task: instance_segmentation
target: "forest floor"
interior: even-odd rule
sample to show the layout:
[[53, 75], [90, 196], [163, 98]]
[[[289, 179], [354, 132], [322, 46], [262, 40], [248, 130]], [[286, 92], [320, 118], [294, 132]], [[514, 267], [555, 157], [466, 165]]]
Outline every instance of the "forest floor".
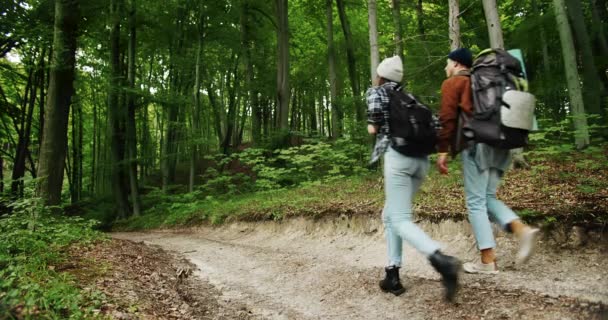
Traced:
[[[531, 160], [532, 170], [510, 170], [498, 195], [526, 221], [543, 229], [537, 253], [526, 266], [516, 266], [513, 261], [517, 243], [497, 229], [499, 275], [493, 276], [462, 275], [462, 288], [455, 304], [443, 302], [439, 278], [425, 258], [408, 246], [404, 247], [405, 262], [401, 274], [408, 292], [398, 297], [380, 292], [377, 282], [383, 277], [386, 251], [380, 214], [383, 202], [382, 181], [379, 172], [266, 192], [218, 197], [202, 197], [196, 193], [181, 195], [150, 194], [144, 197], [145, 215], [113, 224], [112, 240], [72, 253], [73, 266], [68, 269], [80, 279], [82, 287], [99, 288], [107, 296], [99, 313], [115, 319], [479, 319], [608, 319], [608, 164], [608, 147], [602, 151]], [[443, 250], [467, 262], [477, 259], [474, 237], [467, 222], [459, 163], [452, 163], [450, 176], [440, 176], [433, 170], [416, 198], [417, 223], [442, 245]]]
[[[383, 293], [378, 289], [378, 280], [382, 279], [385, 250], [381, 220], [368, 217], [343, 217], [319, 219], [295, 218], [277, 222], [237, 222], [218, 227], [207, 226], [178, 230], [112, 234], [113, 240], [78, 254], [79, 260], [108, 266], [104, 276], [94, 281], [109, 298], [101, 312], [120, 319], [404, 319], [608, 319], [608, 248], [605, 236], [599, 232], [567, 238], [544, 233], [540, 240], [537, 253], [526, 266], [516, 267], [513, 262], [517, 243], [502, 232], [498, 232], [498, 259], [501, 273], [495, 276], [462, 275], [462, 287], [455, 305], [442, 301], [442, 288], [437, 275], [423, 257], [408, 246], [404, 247], [405, 263], [401, 276], [408, 291], [399, 297]], [[421, 223], [422, 227], [441, 244], [446, 252], [467, 261], [475, 259], [474, 241], [467, 223], [446, 221], [441, 223]]]

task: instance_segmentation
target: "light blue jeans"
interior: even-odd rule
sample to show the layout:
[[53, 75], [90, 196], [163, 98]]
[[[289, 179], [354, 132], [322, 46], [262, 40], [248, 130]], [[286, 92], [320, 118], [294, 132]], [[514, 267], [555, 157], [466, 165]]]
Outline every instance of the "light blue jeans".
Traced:
[[430, 238], [425, 232], [412, 222], [413, 214], [412, 205], [413, 199], [428, 171], [430, 166], [428, 158], [414, 158], [405, 156], [390, 148], [384, 156], [385, 204], [383, 212], [383, 220], [389, 261], [388, 266], [401, 266], [402, 260], [402, 241], [406, 241], [420, 252], [428, 256], [440, 249], [439, 245]]
[[484, 170], [480, 170], [470, 149], [462, 151], [463, 172], [464, 178], [464, 186], [469, 220], [472, 226], [479, 250], [485, 249], [494, 248], [496, 245], [490, 221], [490, 219], [498, 224], [505, 229], [509, 223], [519, 218], [514, 212], [501, 201], [496, 198], [496, 192], [502, 176], [504, 172], [491, 166]]

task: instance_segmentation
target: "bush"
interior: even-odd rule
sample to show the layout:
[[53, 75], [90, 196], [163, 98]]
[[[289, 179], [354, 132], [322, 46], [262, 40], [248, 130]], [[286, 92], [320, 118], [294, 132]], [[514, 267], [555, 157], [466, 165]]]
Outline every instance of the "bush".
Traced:
[[363, 145], [354, 143], [346, 139], [341, 139], [333, 143], [329, 143], [321, 141], [310, 141], [305, 145], [272, 151], [261, 149], [250, 148], [237, 155], [239, 162], [251, 167], [256, 175], [255, 186], [257, 190], [268, 190], [291, 186], [295, 186], [305, 182], [319, 181], [327, 179], [334, 179], [361, 173], [365, 171], [364, 167], [369, 149]]

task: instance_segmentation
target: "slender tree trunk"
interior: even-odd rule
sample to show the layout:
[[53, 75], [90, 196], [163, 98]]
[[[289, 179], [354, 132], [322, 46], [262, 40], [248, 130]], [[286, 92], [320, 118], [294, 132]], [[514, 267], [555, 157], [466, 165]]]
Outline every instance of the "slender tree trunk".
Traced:
[[459, 0], [449, 0], [449, 33], [450, 45], [451, 51], [461, 47], [460, 40], [460, 33], [459, 14], [460, 16], [459, 7]]
[[90, 195], [96, 195], [97, 170], [98, 162], [98, 152], [97, 148], [98, 144], [98, 125], [99, 121], [98, 118], [97, 103], [93, 102], [93, 126], [92, 139], [92, 143], [91, 150], [92, 148], [91, 167], [91, 179], [89, 191]]
[[53, 55], [48, 92], [44, 129], [39, 162], [38, 175], [39, 179], [38, 193], [48, 205], [57, 205], [61, 203], [61, 196], [66, 149], [69, 109], [74, 88], [73, 87], [77, 30], [79, 18], [78, 0], [55, 0], [55, 19], [54, 26]]
[[418, 0], [418, 3], [416, 7], [417, 18], [418, 26], [418, 32], [421, 37], [422, 40], [426, 40], [425, 34], [424, 21], [423, 0]]
[[591, 10], [592, 12], [593, 30], [594, 38], [596, 41], [600, 50], [601, 56], [608, 57], [608, 39], [606, 36], [606, 32], [605, 27], [607, 16], [608, 15], [605, 3], [605, 0], [592, 0]]
[[356, 64], [356, 60], [353, 40], [349, 22], [345, 10], [344, 0], [336, 0], [337, 5], [342, 28], [346, 43], [347, 59], [349, 77], [354, 99], [355, 115], [357, 121], [364, 121], [364, 107], [361, 102], [360, 95], [360, 87]]
[[[222, 149], [224, 154], [227, 155], [229, 154], [229, 149], [231, 140], [233, 136], [235, 129], [236, 113], [238, 112], [237, 107], [238, 102], [237, 99], [237, 88], [239, 81], [237, 71], [238, 73], [238, 63], [239, 57], [235, 53], [234, 58], [234, 66], [232, 70], [228, 72], [228, 75], [226, 83], [228, 91], [228, 106], [227, 123], [225, 135], [222, 144]], [[233, 82], [231, 86], [230, 82]]]
[[327, 126], [332, 129], [330, 131], [329, 129], [330, 135], [334, 140], [342, 136], [341, 127], [338, 123], [341, 122], [340, 112], [337, 100], [337, 89], [336, 82], [337, 78], [336, 69], [335, 47], [333, 39], [334, 32], [333, 29], [333, 0], [326, 0], [327, 31], [328, 51], [328, 64], [329, 76], [328, 74], [330, 90], [329, 104], [331, 111], [331, 126]]
[[485, 14], [490, 42], [490, 46], [493, 48], [504, 48], [504, 43], [501, 24], [498, 12], [498, 8], [495, 0], [483, 0], [483, 6]]
[[587, 29], [585, 25], [584, 17], [580, 0], [566, 0], [567, 7], [572, 27], [581, 56], [580, 62], [583, 72], [583, 94], [585, 106], [585, 110], [589, 113], [600, 114], [601, 108], [601, 101], [602, 83], [597, 74], [595, 60], [591, 47], [591, 43]]
[[376, 0], [368, 0], [368, 16], [369, 32], [370, 50], [371, 68], [370, 72], [372, 85], [375, 86], [379, 84], [376, 82], [377, 74], [377, 67], [379, 63], [378, 33], [377, 30], [377, 9]]
[[290, 92], [289, 81], [289, 37], [288, 14], [288, 0], [275, 0], [279, 28], [277, 32], [278, 57], [277, 76], [277, 118], [278, 122], [277, 127], [281, 130], [287, 130], [289, 127], [288, 121]]
[[196, 172], [196, 164], [197, 164], [200, 151], [200, 143], [198, 142], [202, 137], [202, 133], [200, 127], [200, 118], [201, 108], [200, 97], [202, 56], [204, 27], [204, 22], [203, 5], [199, 7], [200, 12], [201, 10], [198, 21], [199, 27], [198, 31], [195, 68], [195, 76], [193, 88], [193, 99], [192, 122], [193, 134], [195, 141], [192, 145], [190, 164], [189, 185], [189, 192], [193, 192]]
[[75, 98], [72, 105], [71, 125], [72, 141], [71, 139], [72, 153], [71, 178], [70, 188], [71, 204], [77, 203], [79, 199], [78, 196], [78, 172], [77, 168], [79, 168], [78, 161], [78, 147], [77, 143], [78, 139], [78, 134], [77, 125], [79, 102], [77, 98]]
[[[546, 33], [545, 29], [542, 24], [539, 28], [539, 33], [541, 44], [542, 53], [543, 59], [543, 67], [546, 74], [549, 74], [550, 70], [551, 70], [548, 50], [548, 46], [546, 37]], [[539, 17], [542, 15], [538, 7], [537, 0], [532, 0], [532, 10], [535, 15]]]
[[555, 13], [560, 40], [562, 48], [564, 62], [564, 66], [566, 74], [568, 91], [570, 98], [570, 109], [573, 117], [575, 129], [575, 143], [577, 148], [581, 149], [589, 144], [589, 135], [583, 100], [577, 68], [576, 59], [576, 53], [565, 7], [564, 0], [553, 0]]
[[216, 133], [218, 140], [218, 145], [221, 147], [223, 140], [222, 124], [220, 110], [221, 106], [217, 100], [215, 89], [210, 83], [207, 83], [207, 88], [208, 96], [212, 109], [213, 120]]
[[128, 19], [129, 31], [130, 35], [128, 45], [128, 73], [127, 80], [130, 91], [127, 96], [127, 123], [126, 127], [127, 131], [127, 145], [128, 163], [127, 167], [129, 178], [130, 193], [133, 211], [133, 216], [139, 216], [141, 212], [141, 205], [139, 191], [139, 187], [137, 171], [138, 166], [137, 155], [136, 118], [135, 120], [135, 94], [136, 60], [136, 0], [130, 0], [130, 6]]
[[292, 93], [293, 97], [291, 100], [292, 107], [291, 110], [291, 116], [290, 127], [292, 131], [296, 131], [298, 129], [296, 121], [297, 121], [297, 115], [299, 107], [298, 102], [299, 104], [298, 94], [298, 90], [296, 89], [292, 89]]
[[33, 71], [38, 67], [34, 67], [29, 73], [28, 80], [23, 99], [21, 119], [21, 123], [19, 127], [16, 127], [19, 137], [16, 152], [12, 175], [11, 192], [14, 197], [22, 197], [24, 185], [23, 179], [25, 175], [27, 157], [29, 150], [33, 114], [37, 89], [36, 87], [37, 79], [40, 75], [40, 71]]
[[310, 108], [309, 113], [310, 117], [308, 118], [310, 119], [309, 123], [310, 133], [314, 135], [318, 134], [319, 128], [318, 130], [317, 114], [318, 116], [316, 105], [315, 96], [314, 91], [309, 93], [309, 104]]
[[[42, 70], [45, 75], [43, 79], [41, 79], [40, 91], [39, 112], [39, 118], [38, 141], [38, 159], [40, 159], [40, 156], [44, 126], [45, 116], [46, 96], [45, 89], [49, 88], [50, 78], [50, 72], [44, 72], [47, 68], [43, 66]], [[47, 60], [50, 66], [51, 62], [52, 64], [53, 49], [51, 45], [48, 53]], [[42, 61], [44, 62], [44, 58]]]
[[395, 50], [395, 54], [399, 56], [403, 62], [404, 61], [403, 50], [403, 36], [402, 38], [403, 33], [401, 21], [400, 0], [392, 0], [392, 13], [393, 21], [395, 29], [394, 32]]

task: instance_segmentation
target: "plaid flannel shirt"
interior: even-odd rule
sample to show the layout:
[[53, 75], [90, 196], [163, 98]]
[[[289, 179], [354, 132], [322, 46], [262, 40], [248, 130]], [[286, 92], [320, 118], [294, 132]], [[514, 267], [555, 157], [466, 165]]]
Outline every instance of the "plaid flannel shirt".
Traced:
[[366, 99], [368, 107], [367, 112], [368, 118], [367, 123], [378, 126], [379, 128], [374, 149], [371, 156], [370, 164], [372, 164], [378, 160], [384, 153], [390, 145], [390, 138], [389, 134], [390, 130], [389, 125], [389, 108], [390, 96], [388, 90], [398, 90], [400, 84], [390, 81], [380, 86], [370, 88], [366, 93]]
[[366, 94], [366, 98], [368, 107], [367, 111], [368, 119], [368, 124], [376, 125], [380, 128], [378, 132], [383, 134], [388, 135], [389, 129], [388, 118], [389, 120], [389, 104], [390, 98], [388, 90], [396, 90], [399, 88], [399, 84], [395, 82], [389, 81], [381, 86], [369, 88]]

